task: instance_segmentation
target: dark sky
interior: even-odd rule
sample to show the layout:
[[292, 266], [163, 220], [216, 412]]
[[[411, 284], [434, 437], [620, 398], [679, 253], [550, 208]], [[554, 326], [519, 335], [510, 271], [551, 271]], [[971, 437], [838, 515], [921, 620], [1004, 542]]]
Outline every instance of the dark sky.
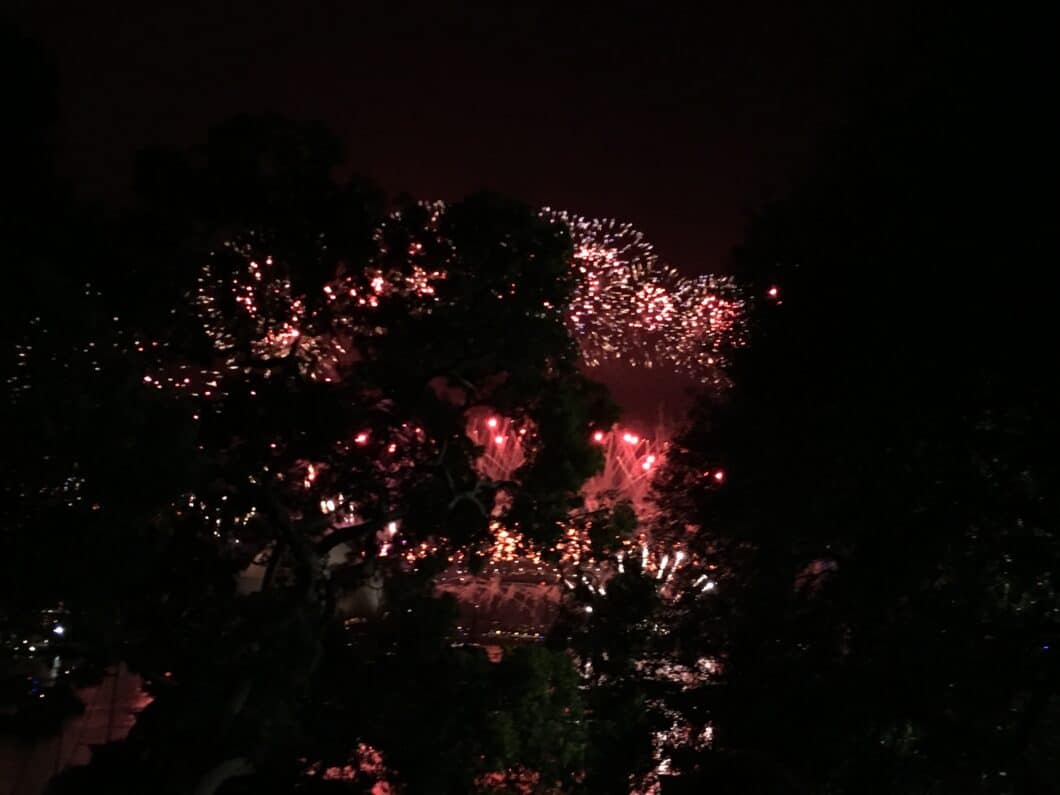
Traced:
[[[40, 41], [57, 67], [61, 90], [58, 141], [63, 171], [86, 197], [127, 198], [134, 153], [145, 146], [197, 144], [210, 124], [239, 112], [277, 111], [294, 118], [322, 120], [347, 142], [349, 164], [393, 194], [404, 190], [422, 198], [452, 198], [484, 186], [540, 204], [630, 220], [649, 235], [663, 256], [688, 273], [723, 270], [727, 253], [741, 237], [748, 209], [810, 165], [824, 133], [843, 116], [847, 82], [901, 39], [906, 23], [893, 4], [859, 3], [745, 3], [687, 10], [659, 3], [467, 4], [223, 1], [73, 3], [17, 0], [14, 18], [26, 33]], [[610, 379], [626, 396], [641, 392], [639, 379]]]

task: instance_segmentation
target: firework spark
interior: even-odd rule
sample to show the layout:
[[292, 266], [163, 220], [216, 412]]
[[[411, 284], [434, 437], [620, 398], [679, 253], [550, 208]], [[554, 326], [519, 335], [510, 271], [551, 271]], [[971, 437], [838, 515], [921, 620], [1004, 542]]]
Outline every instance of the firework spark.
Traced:
[[[438, 301], [438, 285], [446, 278], [445, 265], [455, 254], [452, 243], [439, 232], [446, 206], [433, 201], [393, 213], [372, 235], [377, 250], [365, 267], [346, 272], [323, 286], [324, 300], [294, 293], [283, 264], [272, 260], [261, 237], [252, 234], [228, 243], [222, 253], [204, 266], [194, 298], [203, 326], [218, 351], [228, 354], [228, 365], [245, 365], [235, 357], [241, 343], [249, 340], [251, 354], [259, 360], [294, 359], [302, 372], [315, 380], [332, 381], [341, 377], [342, 368], [359, 358], [358, 341], [365, 345], [375, 332], [372, 315], [387, 299], [400, 297], [414, 316]], [[575, 285], [564, 315], [586, 366], [595, 367], [614, 360], [638, 367], [668, 369], [711, 384], [723, 382], [722, 369], [733, 351], [745, 344], [745, 306], [738, 287], [727, 277], [709, 276], [687, 277], [659, 260], [650, 241], [630, 224], [610, 219], [592, 219], [545, 207], [540, 216], [565, 228], [572, 240]]]
[[[395, 300], [409, 317], [430, 312], [443, 300], [447, 266], [458, 253], [442, 232], [446, 206], [435, 201], [395, 211], [374, 233], [375, 251], [359, 266], [340, 269], [312, 295], [300, 294], [289, 274], [295, 264], [276, 260], [265, 235], [250, 232], [228, 243], [203, 265], [190, 301], [217, 355], [213, 368], [200, 369], [178, 362], [146, 366], [143, 385], [206, 400], [194, 416], [220, 410], [219, 403], [239, 389], [252, 395], [286, 361], [303, 377], [322, 382], [338, 381], [373, 353], [374, 340], [385, 333], [379, 316]], [[590, 219], [545, 207], [540, 217], [565, 227], [574, 243], [570, 265], [577, 277], [565, 316], [587, 367], [618, 360], [640, 367], [670, 368], [703, 381], [717, 382], [728, 355], [744, 343], [744, 302], [731, 280], [715, 276], [686, 277], [660, 260], [645, 235], [630, 225], [610, 219]], [[601, 446], [605, 467], [583, 488], [583, 517], [628, 502], [643, 526], [650, 515], [649, 485], [666, 455], [666, 433], [648, 439], [628, 429], [586, 429], [592, 442]], [[532, 550], [516, 528], [501, 525], [505, 495], [502, 488], [488, 561], [498, 564], [541, 565], [543, 559], [560, 555], [560, 569], [600, 568], [588, 541], [588, 523], [573, 515], [553, 550]], [[510, 480], [532, 450], [533, 426], [497, 415], [472, 416], [467, 435], [481, 450], [479, 472], [493, 481]], [[306, 501], [334, 520], [334, 527], [357, 520], [358, 505], [330, 489], [313, 462], [302, 462], [300, 471], [283, 473], [265, 467], [255, 478], [286, 476], [306, 483]], [[626, 542], [626, 561], [638, 558], [664, 585], [692, 562], [681, 559], [679, 548], [655, 543], [643, 534]], [[378, 438], [360, 430], [344, 444], [372, 465], [396, 471], [414, 438]], [[240, 531], [254, 515], [253, 506], [212, 505], [202, 496], [182, 509], [207, 515], [217, 535], [227, 524]], [[434, 543], [409, 547], [396, 528], [379, 538], [379, 553], [411, 562], [436, 550]], [[130, 341], [139, 354], [154, 356], [156, 342]], [[321, 240], [319, 256], [327, 256]]]
[[661, 262], [647, 238], [631, 225], [610, 219], [588, 219], [566, 212], [544, 208], [542, 216], [567, 228], [573, 243], [573, 265], [579, 277], [567, 313], [568, 327], [579, 345], [584, 363], [592, 368], [608, 361], [622, 361], [633, 366], [668, 368], [704, 382], [721, 382], [721, 369], [732, 352], [745, 344], [744, 303], [733, 280], [716, 276], [684, 277], [674, 268]]

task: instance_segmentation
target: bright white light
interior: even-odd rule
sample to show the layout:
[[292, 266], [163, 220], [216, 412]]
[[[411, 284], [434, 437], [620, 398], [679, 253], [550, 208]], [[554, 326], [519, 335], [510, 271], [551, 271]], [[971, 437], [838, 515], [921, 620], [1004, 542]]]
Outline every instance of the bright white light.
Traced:
[[56, 625], [52, 630], [55, 635], [61, 636], [65, 633], [65, 628], [61, 625]]

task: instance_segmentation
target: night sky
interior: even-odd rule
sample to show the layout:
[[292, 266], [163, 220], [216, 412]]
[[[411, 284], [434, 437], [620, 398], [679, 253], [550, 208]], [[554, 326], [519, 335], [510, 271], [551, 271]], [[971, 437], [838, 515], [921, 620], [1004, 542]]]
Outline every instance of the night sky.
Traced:
[[[274, 111], [290, 117], [322, 121], [346, 141], [349, 165], [391, 193], [449, 199], [486, 187], [530, 202], [631, 221], [649, 235], [662, 256], [686, 272], [724, 271], [728, 252], [741, 238], [748, 212], [769, 196], [779, 194], [806, 168], [849, 107], [848, 88], [861, 72], [899, 47], [913, 21], [891, 4], [818, 4], [813, 12], [792, 3], [754, 3], [714, 10], [664, 10], [654, 3], [585, 4], [577, 10], [540, 4], [516, 8], [500, 2], [472, 10], [465, 4], [370, 3], [218, 2], [75, 4], [37, 1], [15, 4], [14, 22], [42, 44], [56, 68], [61, 86], [57, 144], [61, 170], [85, 199], [128, 200], [135, 152], [150, 145], [190, 146], [203, 140], [208, 126], [234, 114]], [[639, 376], [613, 372], [607, 378], [623, 403], [645, 419], [656, 412]], [[671, 401], [683, 391], [677, 379], [663, 379], [651, 393]]]

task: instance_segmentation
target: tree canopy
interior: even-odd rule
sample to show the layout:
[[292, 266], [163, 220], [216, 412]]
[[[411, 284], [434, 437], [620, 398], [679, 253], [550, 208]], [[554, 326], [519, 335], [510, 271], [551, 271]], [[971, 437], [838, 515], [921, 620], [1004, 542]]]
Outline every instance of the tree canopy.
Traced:
[[[50, 791], [195, 793], [434, 792], [1028, 793], [1059, 788], [1057, 418], [1050, 335], [1052, 295], [1037, 269], [1045, 245], [1041, 214], [1026, 212], [1012, 235], [1013, 174], [1034, 165], [1018, 150], [997, 175], [981, 155], [994, 139], [976, 98], [1016, 89], [972, 58], [975, 43], [957, 34], [916, 43], [901, 70], [882, 70], [858, 88], [856, 109], [806, 177], [754, 215], [723, 286], [728, 343], [679, 351], [681, 360], [707, 355], [712, 379], [680, 432], [643, 467], [655, 474], [650, 516], [618, 498], [587, 499], [583, 486], [603, 465], [601, 440], [619, 416], [605, 388], [586, 376], [565, 315], [577, 290], [577, 257], [564, 216], [484, 192], [448, 204], [386, 195], [362, 177], [341, 178], [342, 148], [323, 127], [273, 116], [238, 117], [214, 128], [199, 149], [142, 153], [135, 206], [115, 219], [79, 205], [52, 171], [47, 129], [54, 112], [48, 68], [24, 40], [4, 41], [28, 77], [8, 134], [21, 157], [4, 187], [0, 232], [13, 287], [3, 293], [5, 399], [0, 409], [0, 628], [39, 624], [42, 608], [69, 613], [71, 649], [100, 663], [126, 662], [154, 698], [126, 739], [95, 750], [90, 764], [58, 775]], [[501, 526], [549, 560], [582, 543], [585, 555], [558, 567], [559, 615], [542, 642], [507, 647], [499, 661], [460, 639], [458, 606], [434, 587], [441, 571], [478, 572]], [[715, 289], [664, 267], [614, 294], [652, 298], [668, 285], [695, 298], [694, 343], [714, 309]], [[521, 455], [510, 471], [489, 476], [472, 422], [499, 414]], [[632, 273], [655, 256], [632, 226], [583, 222], [589, 232], [640, 248]], [[630, 308], [590, 328], [605, 349], [612, 328], [640, 317]], [[745, 350], [742, 289], [753, 299]], [[642, 347], [664, 338], [662, 324], [637, 337]]]
[[[9, 581], [28, 603], [59, 599], [91, 611], [107, 601], [124, 656], [149, 682], [155, 699], [125, 743], [56, 787], [151, 780], [157, 790], [211, 792], [235, 777], [295, 781], [333, 757], [332, 747], [377, 746], [409, 786], [464, 791], [480, 776], [522, 767], [552, 781], [577, 765], [582, 746], [575, 672], [565, 655], [527, 648], [492, 669], [476, 651], [449, 647], [454, 616], [430, 595], [430, 574], [457, 559], [475, 565], [495, 514], [547, 545], [601, 459], [587, 432], [617, 416], [604, 390], [581, 375], [561, 314], [572, 285], [567, 232], [518, 203], [483, 193], [446, 207], [401, 199], [386, 213], [379, 193], [360, 181], [334, 182], [335, 145], [322, 131], [273, 118], [243, 119], [219, 127], [201, 153], [155, 153], [144, 159], [144, 199], [127, 232], [115, 231], [97, 282], [74, 273], [58, 288], [38, 292], [45, 308], [27, 320], [6, 423], [19, 430], [23, 447], [41, 452], [38, 466], [7, 460]], [[493, 483], [475, 468], [479, 451], [466, 434], [469, 413], [487, 408], [525, 422], [525, 463], [506, 483]], [[381, 622], [362, 632], [343, 596], [385, 582]], [[453, 736], [431, 730], [416, 740], [410, 710], [421, 712], [424, 731], [449, 710]], [[262, 582], [249, 596], [237, 588], [238, 575], [257, 563]], [[336, 714], [357, 717], [334, 736]]]
[[[719, 566], [716, 590], [692, 611], [696, 621], [683, 641], [722, 661], [725, 683], [705, 698], [715, 728], [713, 753], [686, 762], [705, 784], [746, 762], [780, 771], [775, 783], [753, 791], [866, 792], [1043, 792], [1056, 788], [1057, 502], [1057, 469], [1049, 453], [1056, 437], [1054, 378], [1042, 365], [1048, 355], [1041, 279], [1035, 261], [1043, 230], [1028, 218], [1018, 241], [999, 234], [1006, 211], [994, 200], [999, 181], [984, 179], [981, 148], [990, 134], [976, 126], [974, 97], [1004, 81], [976, 69], [969, 43], [956, 35], [944, 53], [930, 52], [930, 68], [888, 71], [823, 163], [797, 190], [759, 213], [735, 259], [743, 282], [752, 285], [759, 304], [753, 347], [732, 374], [735, 386], [726, 401], [702, 401], [688, 430], [676, 440], [659, 485], [667, 521], [676, 528], [692, 521], [703, 530], [690, 543]], [[724, 485], [701, 475], [722, 467]]]

